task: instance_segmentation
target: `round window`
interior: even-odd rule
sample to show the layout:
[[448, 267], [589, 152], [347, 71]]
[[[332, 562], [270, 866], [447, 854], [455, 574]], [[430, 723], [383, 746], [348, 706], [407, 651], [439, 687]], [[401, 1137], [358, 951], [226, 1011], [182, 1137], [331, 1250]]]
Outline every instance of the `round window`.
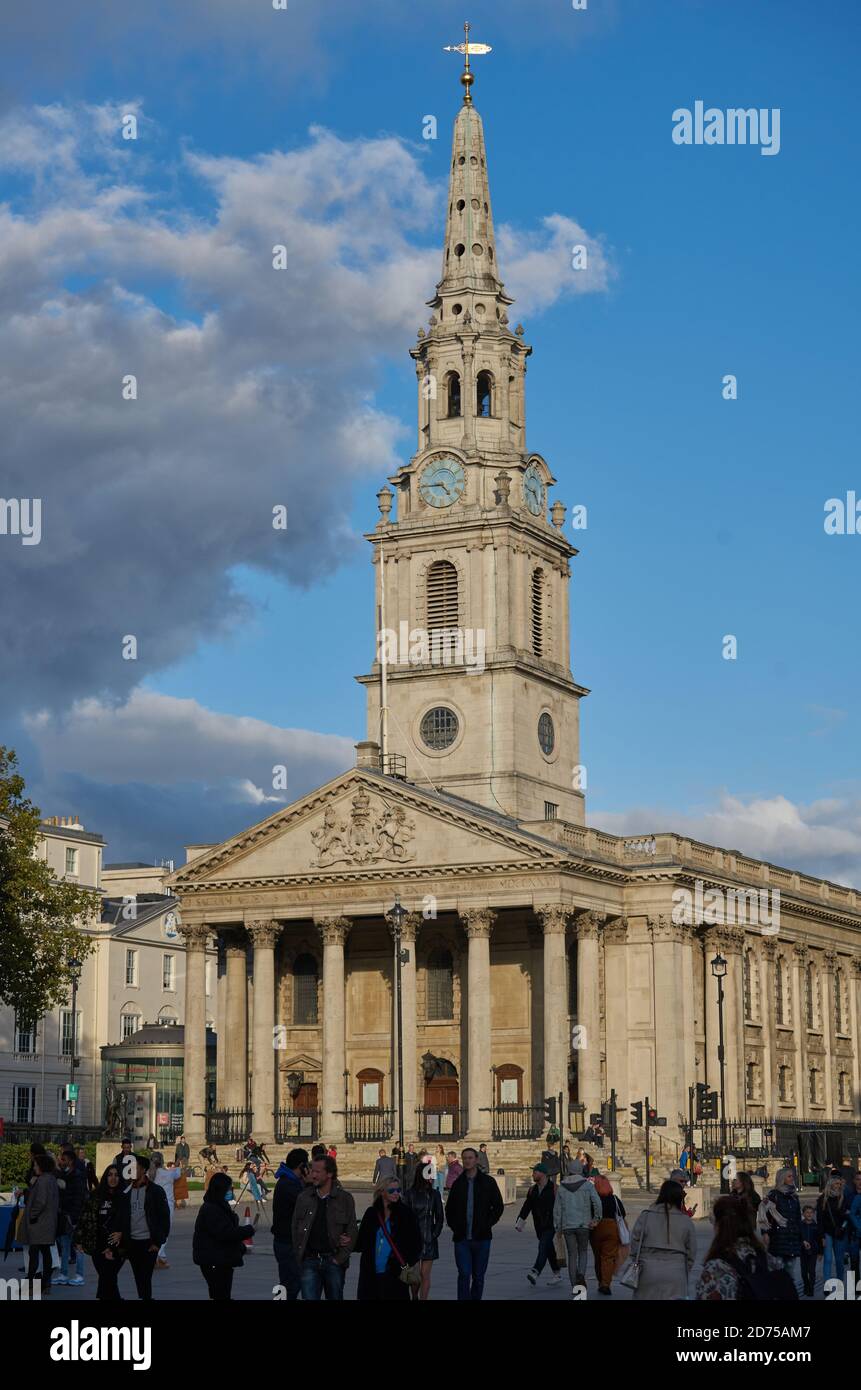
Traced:
[[551, 756], [555, 746], [555, 734], [553, 720], [547, 712], [541, 714], [538, 723], [538, 738], [540, 747], [545, 756]]
[[421, 738], [427, 747], [434, 750], [443, 750], [451, 746], [457, 738], [459, 727], [459, 722], [454, 712], [446, 707], [436, 707], [428, 712], [422, 719], [420, 727]]

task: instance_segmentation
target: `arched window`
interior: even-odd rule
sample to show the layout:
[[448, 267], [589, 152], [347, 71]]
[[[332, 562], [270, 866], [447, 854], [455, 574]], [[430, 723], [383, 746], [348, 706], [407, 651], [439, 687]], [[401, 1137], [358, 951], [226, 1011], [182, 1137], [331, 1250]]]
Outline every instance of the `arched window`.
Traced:
[[303, 953], [297, 956], [293, 966], [293, 1025], [316, 1025], [318, 1021], [318, 970], [316, 958], [309, 953]]
[[447, 396], [447, 413], [450, 418], [461, 416], [461, 379], [457, 372], [452, 371], [448, 373], [446, 380]]
[[513, 1064], [506, 1064], [495, 1068], [496, 1090], [496, 1100], [497, 1106], [520, 1106], [523, 1102], [523, 1069]]
[[820, 1015], [819, 1006], [819, 988], [818, 973], [814, 964], [810, 962], [807, 966], [806, 973], [806, 1009], [807, 1027], [811, 1030], [817, 1030]]
[[533, 571], [531, 581], [531, 621], [532, 649], [534, 656], [542, 657], [543, 641], [543, 571], [538, 568]]
[[454, 975], [452, 953], [444, 948], [436, 948], [429, 953], [427, 965], [427, 1019], [432, 1020], [451, 1020], [454, 1016]]
[[431, 564], [427, 573], [427, 626], [429, 631], [444, 629], [453, 629], [458, 627], [458, 577], [456, 568], [450, 561], [440, 560]]
[[492, 414], [492, 402], [493, 380], [492, 374], [488, 371], [480, 371], [477, 377], [476, 406], [476, 416], [482, 418], [489, 418]]
[[834, 980], [834, 1005], [836, 1030], [838, 1034], [845, 1034], [849, 1032], [848, 1023], [848, 998], [846, 991], [845, 974], [841, 967], [835, 971]]
[[775, 963], [775, 989], [776, 1023], [782, 1026], [786, 1025], [788, 1021], [786, 1016], [785, 1003], [785, 963], [782, 956], [778, 956]]
[[578, 984], [577, 967], [578, 951], [577, 942], [575, 941], [570, 944], [567, 954], [568, 960], [568, 1012], [572, 1020], [576, 1022], [578, 1011]]
[[377, 1069], [371, 1068], [365, 1068], [357, 1073], [356, 1078], [359, 1104], [362, 1109], [378, 1109], [383, 1107], [383, 1073]]

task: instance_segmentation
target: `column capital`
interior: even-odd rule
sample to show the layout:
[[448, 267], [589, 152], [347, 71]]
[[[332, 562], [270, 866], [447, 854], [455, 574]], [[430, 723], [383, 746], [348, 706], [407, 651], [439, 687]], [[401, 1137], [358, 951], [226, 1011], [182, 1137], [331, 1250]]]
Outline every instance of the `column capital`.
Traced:
[[607, 914], [591, 910], [577, 912], [574, 924], [574, 936], [578, 941], [587, 940], [598, 940], [599, 930], [605, 926], [609, 920]]
[[403, 921], [401, 928], [401, 939], [403, 943], [414, 945], [423, 924], [423, 919], [421, 913], [409, 912]]
[[560, 904], [546, 904], [535, 907], [534, 911], [540, 922], [543, 935], [564, 934], [572, 912], [568, 906]]
[[854, 954], [849, 959], [851, 963], [851, 968], [856, 977], [861, 978], [861, 954]]
[[491, 935], [496, 918], [496, 913], [488, 908], [467, 908], [458, 914], [468, 939], [489, 939]]
[[248, 940], [247, 934], [243, 928], [234, 927], [234, 928], [219, 929], [218, 936], [223, 943], [226, 954], [231, 955], [240, 955], [245, 956], [247, 950]]
[[764, 937], [761, 944], [761, 950], [764, 957], [770, 963], [776, 961], [778, 947], [774, 937]]
[[197, 951], [203, 951], [207, 948], [211, 934], [211, 928], [205, 924], [197, 924], [193, 925], [178, 925], [177, 930], [188, 952]]
[[627, 940], [628, 920], [625, 916], [618, 916], [609, 919], [604, 925], [603, 934], [605, 945], [625, 944]]
[[352, 924], [349, 918], [339, 916], [315, 919], [315, 924], [320, 934], [324, 946], [331, 945], [344, 945], [351, 929]]
[[797, 942], [793, 944], [793, 952], [797, 964], [803, 967], [808, 963], [809, 955], [809, 949], [806, 943]]
[[246, 922], [246, 930], [256, 951], [260, 949], [274, 949], [282, 929], [281, 922], [269, 919], [258, 919]]
[[823, 957], [826, 971], [830, 973], [834, 972], [836, 968], [838, 957], [836, 951], [830, 949], [825, 951]]
[[652, 942], [680, 942], [685, 939], [686, 929], [683, 924], [674, 922], [671, 916], [661, 914], [657, 916], [647, 918], [647, 926]]

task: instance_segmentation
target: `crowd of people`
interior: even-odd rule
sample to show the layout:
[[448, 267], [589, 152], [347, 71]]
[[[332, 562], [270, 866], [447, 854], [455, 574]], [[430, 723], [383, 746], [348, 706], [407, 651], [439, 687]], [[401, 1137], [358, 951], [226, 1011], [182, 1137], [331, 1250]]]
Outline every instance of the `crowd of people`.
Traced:
[[[204, 1197], [195, 1221], [191, 1253], [213, 1300], [226, 1301], [270, 1196], [266, 1175], [272, 1176], [272, 1233], [280, 1296], [290, 1299], [342, 1301], [350, 1257], [359, 1256], [358, 1300], [429, 1300], [444, 1227], [451, 1229], [459, 1301], [482, 1299], [495, 1225], [505, 1210], [499, 1186], [491, 1174], [486, 1144], [461, 1150], [380, 1149], [373, 1171], [373, 1197], [359, 1221], [354, 1196], [339, 1182], [335, 1147], [293, 1148], [273, 1174], [264, 1148], [250, 1137], [240, 1154], [240, 1188], [209, 1145]], [[712, 1208], [713, 1237], [691, 1296], [690, 1277], [696, 1261], [695, 1229], [685, 1195], [695, 1177], [690, 1160], [672, 1172], [629, 1231], [625, 1206], [589, 1152], [548, 1141], [514, 1224], [521, 1233], [530, 1220], [538, 1246], [525, 1278], [534, 1287], [547, 1267], [551, 1284], [560, 1284], [566, 1270], [574, 1298], [584, 1298], [590, 1250], [600, 1296], [611, 1296], [614, 1278], [631, 1291], [634, 1300], [785, 1300], [814, 1296], [820, 1258], [823, 1279], [842, 1278], [849, 1267], [861, 1279], [861, 1173], [848, 1166], [830, 1171], [816, 1200], [803, 1203], [792, 1166], [780, 1170], [761, 1198], [750, 1173], [739, 1171]], [[161, 1152], [135, 1153], [127, 1140], [99, 1179], [84, 1150], [66, 1146], [55, 1156], [34, 1142], [13, 1237], [28, 1250], [27, 1279], [40, 1278], [43, 1297], [57, 1284], [83, 1285], [86, 1259], [93, 1260], [99, 1301], [119, 1300], [118, 1274], [127, 1262], [140, 1300], [151, 1300], [154, 1270], [168, 1268], [168, 1241], [176, 1207], [188, 1199], [188, 1147], [181, 1136], [171, 1162]], [[257, 1208], [253, 1220], [241, 1224], [236, 1210], [246, 1193]]]

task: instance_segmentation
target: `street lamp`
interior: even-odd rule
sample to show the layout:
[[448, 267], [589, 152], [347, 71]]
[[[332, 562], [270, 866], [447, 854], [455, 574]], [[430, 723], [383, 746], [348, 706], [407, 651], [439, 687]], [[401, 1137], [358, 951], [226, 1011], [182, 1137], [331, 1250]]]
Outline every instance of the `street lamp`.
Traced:
[[724, 998], [723, 981], [727, 974], [728, 965], [727, 960], [718, 953], [710, 963], [712, 973], [718, 984], [718, 1009], [719, 1037], [718, 1056], [720, 1075], [720, 1134], [721, 1162], [720, 1189], [723, 1194], [729, 1191], [729, 1182], [725, 1174], [726, 1164], [725, 1160], [726, 1148], [725, 1081], [725, 1059], [723, 1013]]
[[[67, 963], [72, 985], [71, 1016], [71, 1046], [70, 1069], [70, 1086], [74, 1086], [77, 1060], [77, 992], [82, 970], [82, 963], [76, 956], [70, 956]], [[72, 1097], [74, 1093], [70, 1088], [68, 1103], [68, 1112], [70, 1126], [74, 1118], [76, 1102]]]
[[402, 1155], [404, 1146], [403, 1066], [402, 997], [402, 964], [409, 960], [409, 952], [401, 949], [403, 925], [408, 914], [396, 896], [394, 905], [386, 915], [394, 942], [395, 952], [396, 1026], [396, 1052], [398, 1115], [398, 1144]]

